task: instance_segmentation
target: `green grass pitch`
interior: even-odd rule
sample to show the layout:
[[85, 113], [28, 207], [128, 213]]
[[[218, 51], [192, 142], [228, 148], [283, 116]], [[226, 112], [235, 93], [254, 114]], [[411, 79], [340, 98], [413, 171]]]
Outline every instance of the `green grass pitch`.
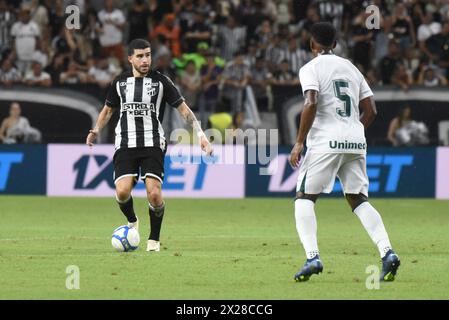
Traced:
[[[112, 198], [57, 198], [0, 196], [0, 203], [0, 299], [295, 299], [449, 299], [449, 201], [407, 199], [393, 200], [375, 199], [371, 201], [381, 214], [395, 249], [401, 258], [402, 264], [395, 282], [380, 284], [380, 289], [368, 290], [366, 286], [366, 268], [370, 265], [381, 266], [378, 253], [356, 216], [351, 212], [343, 199], [320, 199], [317, 204], [318, 237], [324, 272], [305, 283], [294, 283], [293, 276], [304, 263], [305, 257], [295, 229], [292, 199], [192, 200], [168, 199], [161, 240], [162, 248], [160, 253], [148, 254], [145, 249], [149, 219], [144, 199], [135, 199], [135, 207], [140, 219], [141, 246], [136, 252], [118, 253], [113, 251], [110, 241], [111, 231], [126, 222]], [[80, 267], [80, 290], [66, 290], [66, 268], [69, 264]]]

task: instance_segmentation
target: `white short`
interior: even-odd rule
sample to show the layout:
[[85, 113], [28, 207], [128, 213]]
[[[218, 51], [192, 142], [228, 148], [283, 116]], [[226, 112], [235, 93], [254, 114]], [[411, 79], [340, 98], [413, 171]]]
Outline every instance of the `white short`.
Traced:
[[369, 182], [366, 171], [366, 156], [361, 154], [324, 153], [307, 153], [301, 164], [299, 174], [296, 191], [308, 194], [330, 193], [333, 189], [335, 178], [338, 177], [342, 185], [345, 194], [357, 194], [361, 193], [368, 196], [368, 190]]

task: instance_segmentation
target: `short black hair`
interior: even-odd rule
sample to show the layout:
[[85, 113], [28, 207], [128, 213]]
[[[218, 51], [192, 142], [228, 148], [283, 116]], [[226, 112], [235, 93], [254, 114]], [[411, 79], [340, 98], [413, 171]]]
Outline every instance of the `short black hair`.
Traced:
[[331, 23], [327, 22], [318, 22], [313, 25], [311, 29], [311, 34], [314, 40], [319, 44], [327, 48], [332, 47], [334, 43], [336, 40], [337, 35], [337, 31], [336, 29]]
[[142, 49], [151, 48], [151, 46], [149, 42], [147, 40], [143, 39], [135, 39], [131, 41], [128, 46], [128, 56], [132, 56], [134, 54], [134, 50], [137, 49]]

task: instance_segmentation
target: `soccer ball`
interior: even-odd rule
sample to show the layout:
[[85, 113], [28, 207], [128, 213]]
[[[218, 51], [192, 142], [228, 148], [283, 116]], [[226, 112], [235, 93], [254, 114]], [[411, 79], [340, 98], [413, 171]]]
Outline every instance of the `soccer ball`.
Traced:
[[137, 249], [140, 241], [140, 237], [138, 232], [135, 228], [131, 228], [125, 225], [114, 230], [111, 241], [113, 248], [120, 252], [124, 252], [133, 251]]

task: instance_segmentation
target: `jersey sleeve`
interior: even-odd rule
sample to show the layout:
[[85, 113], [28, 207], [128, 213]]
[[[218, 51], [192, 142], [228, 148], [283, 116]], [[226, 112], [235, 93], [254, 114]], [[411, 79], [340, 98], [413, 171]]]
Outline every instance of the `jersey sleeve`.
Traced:
[[118, 78], [116, 78], [111, 84], [108, 90], [105, 102], [105, 105], [112, 108], [119, 108], [120, 106], [120, 98], [117, 91], [117, 86]]
[[363, 79], [360, 87], [359, 100], [360, 101], [368, 97], [373, 96], [373, 93], [365, 79], [366, 78], [361, 78]]
[[185, 100], [178, 89], [174, 84], [171, 79], [166, 76], [161, 74], [161, 81], [163, 85], [164, 89], [163, 96], [164, 100], [171, 106], [175, 108], [179, 107]]
[[319, 83], [317, 75], [314, 68], [310, 65], [304, 67], [300, 69], [299, 76], [303, 93], [304, 95], [306, 91], [310, 90], [314, 90], [318, 92], [320, 91], [319, 88]]

